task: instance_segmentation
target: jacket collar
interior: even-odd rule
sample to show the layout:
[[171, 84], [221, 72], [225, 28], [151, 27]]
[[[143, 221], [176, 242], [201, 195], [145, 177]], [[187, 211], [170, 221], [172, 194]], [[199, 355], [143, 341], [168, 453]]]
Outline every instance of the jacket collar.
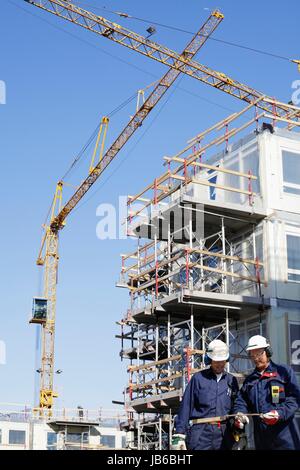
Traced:
[[[213, 371], [211, 367], [209, 367], [208, 372], [209, 372], [209, 376], [213, 378], [216, 378], [216, 374]], [[222, 373], [221, 379], [225, 376], [227, 375], [227, 371], [225, 369]]]
[[269, 378], [276, 377], [277, 375], [277, 369], [274, 363], [270, 360], [268, 367], [265, 370], [262, 374], [256, 369], [253, 371], [253, 375], [256, 377], [263, 379], [264, 378]]

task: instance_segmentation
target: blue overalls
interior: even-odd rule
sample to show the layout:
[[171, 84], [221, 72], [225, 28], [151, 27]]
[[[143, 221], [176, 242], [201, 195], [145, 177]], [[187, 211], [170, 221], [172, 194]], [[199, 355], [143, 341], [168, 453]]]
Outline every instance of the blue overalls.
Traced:
[[282, 450], [283, 449], [300, 449], [300, 435], [298, 426], [294, 414], [300, 406], [300, 389], [294, 372], [290, 367], [282, 365], [276, 365], [271, 361], [264, 373], [260, 374], [256, 369], [246, 378], [235, 402], [234, 408], [234, 412], [251, 413], [266, 413], [272, 410], [277, 410], [279, 417], [279, 421], [274, 425], [268, 425], [264, 423], [260, 417], [253, 417], [254, 429], [254, 439], [256, 449]]
[[223, 372], [221, 379], [217, 383], [217, 378], [210, 367], [209, 368], [195, 374], [190, 381], [185, 391], [175, 423], [176, 433], [182, 434], [186, 434], [186, 442], [188, 450], [209, 450], [230, 449], [234, 442], [229, 422], [225, 422], [214, 424], [195, 424], [189, 427], [189, 420], [201, 418], [221, 416], [231, 413], [234, 398], [236, 397], [238, 390], [238, 384], [236, 378], [227, 372]]

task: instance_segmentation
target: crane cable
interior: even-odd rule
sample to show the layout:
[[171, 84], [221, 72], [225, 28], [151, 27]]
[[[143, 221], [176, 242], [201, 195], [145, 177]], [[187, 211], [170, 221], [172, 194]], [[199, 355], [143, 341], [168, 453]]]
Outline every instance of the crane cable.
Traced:
[[[96, 137], [98, 132], [101, 121], [100, 121], [86, 143], [82, 148], [78, 154], [74, 159], [70, 166], [65, 173], [61, 180], [65, 181], [74, 167], [79, 161], [85, 153]], [[113, 116], [134, 100], [136, 96], [136, 92], [115, 108], [109, 113], [105, 115], [109, 118], [113, 117]]]
[[[90, 136], [87, 141], [75, 157], [70, 165], [64, 174], [60, 181], [65, 182], [67, 178], [80, 160], [81, 160], [92, 143], [95, 139], [97, 135], [101, 121], [97, 125], [95, 129]], [[107, 115], [109, 118], [113, 116], [121, 110], [127, 105], [135, 99], [137, 93], [134, 93], [122, 103], [115, 108], [109, 113]], [[45, 218], [44, 226], [46, 226], [53, 204], [55, 195], [53, 197], [50, 206]]]
[[[79, 0], [75, 3], [80, 3], [86, 7], [90, 6], [90, 7], [110, 13], [126, 19], [131, 19], [145, 23], [157, 26], [174, 31], [180, 32], [192, 35], [195, 35], [195, 32], [190, 31], [170, 25], [153, 21], [151, 20], [130, 15], [124, 12], [120, 12], [111, 10], [104, 6], [102, 7], [90, 4], [87, 4]], [[239, 48], [260, 54], [287, 61], [291, 62], [293, 60], [285, 56], [273, 53], [263, 50], [254, 48], [238, 43], [228, 41], [217, 38], [211, 36], [207, 39], [217, 42], [231, 46]]]

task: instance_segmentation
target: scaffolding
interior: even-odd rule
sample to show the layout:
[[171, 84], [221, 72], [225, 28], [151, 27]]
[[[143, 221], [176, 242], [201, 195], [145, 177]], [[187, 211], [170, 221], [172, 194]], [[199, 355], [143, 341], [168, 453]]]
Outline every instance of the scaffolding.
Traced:
[[[232, 204], [242, 212], [250, 212], [254, 219], [264, 216], [259, 181], [259, 175], [255, 174], [254, 169], [258, 162], [251, 161], [251, 154], [253, 150], [250, 145], [249, 155], [245, 154], [237, 162], [236, 144], [231, 145], [231, 139], [254, 126], [254, 136], [267, 130], [274, 132], [274, 125], [282, 124], [282, 119], [277, 116], [276, 112], [271, 116], [263, 112], [259, 113], [257, 107], [261, 99], [258, 99], [238, 113], [235, 113], [219, 122], [190, 140], [187, 146], [173, 157], [163, 157], [167, 170], [141, 191], [137, 194], [128, 196], [127, 235], [135, 235], [146, 238], [153, 238], [154, 229], [143, 231], [144, 222], [151, 218], [153, 224], [156, 218], [184, 196], [190, 196], [194, 201], [216, 207], [225, 204]], [[260, 124], [263, 118], [272, 121]], [[254, 116], [248, 116], [254, 108]], [[224, 150], [215, 150], [222, 145]], [[133, 208], [134, 203], [138, 205], [137, 210]], [[290, 130], [291, 124], [284, 127]], [[231, 129], [233, 122], [237, 126]], [[276, 109], [276, 101], [273, 108]], [[237, 169], [233, 168], [237, 163]]]
[[[260, 136], [266, 132], [275, 133], [276, 114], [267, 116], [257, 110], [257, 101], [191, 139], [183, 150], [173, 157], [164, 157], [164, 163], [168, 169], [144, 189], [134, 196], [128, 196], [127, 235], [137, 238], [137, 248], [130, 253], [121, 255], [122, 265], [118, 286], [128, 289], [130, 296], [130, 306], [120, 323], [121, 357], [130, 361], [128, 368], [128, 382], [124, 391], [125, 407], [132, 412], [130, 423], [132, 449], [169, 449], [174, 422], [185, 389], [192, 376], [205, 368], [205, 352], [210, 341], [219, 338], [228, 344], [231, 356], [226, 369], [236, 376], [240, 384], [252, 368], [245, 350], [246, 340], [249, 334], [267, 334], [270, 300], [266, 296], [268, 281], [268, 269], [264, 255], [264, 224], [268, 217], [260, 185]], [[281, 120], [288, 130], [292, 130], [292, 123]], [[246, 114], [254, 110], [254, 117], [247, 120]], [[240, 133], [240, 139], [232, 143], [231, 139]], [[133, 419], [133, 413], [137, 413], [138, 419]], [[240, 123], [241, 118], [246, 119], [246, 123]], [[221, 145], [225, 147], [221, 150], [215, 150]], [[252, 125], [254, 132], [248, 133]], [[236, 127], [229, 129], [234, 122]]]
[[[121, 350], [123, 357], [129, 358], [132, 364], [127, 366], [128, 376], [128, 383], [124, 393], [127, 408], [136, 413], [138, 417], [135, 421], [132, 413], [130, 422], [131, 427], [127, 426], [127, 430], [133, 433], [131, 448], [147, 450], [156, 449], [168, 449], [175, 414], [177, 413], [185, 388], [193, 374], [205, 368], [204, 354], [210, 341], [217, 338], [226, 342], [229, 346], [231, 353], [230, 363], [227, 364], [227, 370], [236, 376], [240, 384], [251, 368], [245, 349], [245, 332], [249, 330], [237, 320], [229, 321], [229, 312], [227, 308], [224, 323], [203, 327], [196, 321], [192, 312], [189, 318], [179, 322], [171, 322], [172, 314], [168, 315], [167, 324], [155, 325], [138, 324], [129, 321], [123, 324], [122, 340], [129, 339], [131, 343], [133, 337], [133, 347]], [[255, 332], [265, 332], [265, 316], [259, 318], [255, 315], [248, 320]]]
[[190, 290], [230, 294], [236, 294], [240, 292], [259, 295], [267, 282], [264, 275], [264, 265], [258, 256], [262, 249], [261, 226], [248, 226], [244, 232], [239, 234], [232, 234], [226, 226], [226, 221], [224, 217], [219, 217], [220, 229], [203, 238], [198, 238], [192, 228], [192, 211], [189, 212], [190, 222], [182, 229], [188, 236], [188, 245], [174, 242], [174, 231], [171, 235], [170, 223], [168, 227], [168, 241], [158, 242], [156, 235], [154, 242], [147, 243], [130, 254], [122, 256], [122, 266], [120, 284], [129, 287], [131, 302], [131, 313], [142, 308], [152, 308], [158, 300], [181, 292], [183, 287]]

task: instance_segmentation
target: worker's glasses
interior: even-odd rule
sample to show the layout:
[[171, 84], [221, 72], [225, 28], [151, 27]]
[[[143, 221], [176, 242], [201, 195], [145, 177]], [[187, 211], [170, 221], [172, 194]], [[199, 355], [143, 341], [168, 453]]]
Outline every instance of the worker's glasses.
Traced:
[[258, 359], [264, 354], [265, 350], [264, 349], [262, 350], [257, 352], [251, 351], [250, 350], [248, 354], [250, 359]]

